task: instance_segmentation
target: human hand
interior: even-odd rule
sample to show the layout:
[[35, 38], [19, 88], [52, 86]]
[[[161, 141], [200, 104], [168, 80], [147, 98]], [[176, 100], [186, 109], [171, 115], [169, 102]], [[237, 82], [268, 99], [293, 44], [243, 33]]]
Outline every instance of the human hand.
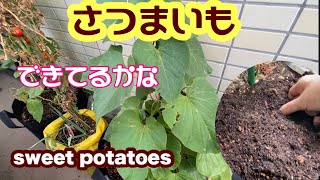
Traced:
[[314, 117], [313, 123], [315, 127], [320, 129], [320, 116], [315, 115], [320, 111], [320, 76], [318, 75], [308, 75], [303, 77], [302, 77], [295, 85], [291, 87], [289, 91], [288, 96], [291, 101], [282, 106], [280, 109], [281, 112], [286, 115], [298, 111], [304, 110], [307, 114], [311, 116], [315, 116], [317, 117]]
[[288, 96], [291, 101], [281, 107], [280, 110], [284, 115], [290, 114], [294, 112], [303, 110], [307, 112], [308, 114], [311, 112], [316, 112], [320, 111], [320, 76], [318, 75], [309, 75], [302, 77], [295, 85], [291, 87], [289, 91]]

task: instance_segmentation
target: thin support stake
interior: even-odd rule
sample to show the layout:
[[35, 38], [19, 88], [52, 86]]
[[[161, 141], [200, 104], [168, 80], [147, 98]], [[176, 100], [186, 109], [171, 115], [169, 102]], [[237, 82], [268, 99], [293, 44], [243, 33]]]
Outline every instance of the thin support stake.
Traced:
[[256, 70], [254, 69], [256, 69], [254, 65], [253, 67], [249, 68], [248, 71], [248, 82], [250, 86], [256, 85], [254, 84], [256, 83], [255, 72]]

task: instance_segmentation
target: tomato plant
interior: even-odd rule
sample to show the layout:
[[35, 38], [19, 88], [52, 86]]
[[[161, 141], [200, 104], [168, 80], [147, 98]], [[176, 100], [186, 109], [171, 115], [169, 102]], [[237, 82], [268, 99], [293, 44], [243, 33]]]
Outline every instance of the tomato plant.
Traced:
[[[42, 24], [43, 15], [40, 12], [35, 5], [35, 1], [5, 0], [0, 0], [0, 41], [3, 46], [0, 53], [3, 51], [6, 61], [3, 62], [4, 65], [0, 67], [0, 70], [7, 68], [15, 64], [22, 66], [32, 66], [36, 64], [43, 66], [47, 66], [50, 64], [55, 64], [58, 58], [64, 58], [60, 53], [58, 44], [52, 39], [45, 36], [43, 32], [39, 31]], [[67, 124], [83, 133], [80, 137], [88, 137], [89, 133], [95, 132], [95, 127], [90, 125], [83, 121], [76, 104], [77, 100], [77, 90], [68, 85], [67, 76], [64, 76], [59, 79], [64, 83], [61, 87], [52, 89], [39, 86], [35, 88], [29, 88], [23, 87], [17, 90], [15, 94], [15, 98], [26, 103], [26, 109], [33, 117], [29, 116], [24, 120], [32, 122], [36, 126], [35, 129], [40, 130], [35, 123], [40, 122], [48, 115], [47, 106], [49, 105], [56, 115], [62, 116], [62, 112], [67, 112], [72, 116], [72, 120], [64, 119]], [[33, 81], [44, 77], [35, 73], [30, 73], [28, 76]], [[72, 139], [68, 138], [63, 141], [64, 145], [70, 147]], [[36, 143], [33, 147], [44, 139], [42, 139]]]
[[[39, 32], [40, 27], [42, 24], [43, 15], [39, 11], [34, 4], [35, 1], [5, 0], [0, 0], [0, 42], [1, 46], [0, 51], [1, 55], [4, 54], [5, 58], [1, 65], [0, 70], [6, 69], [16, 65], [32, 66], [36, 64], [40, 64], [46, 66], [50, 64], [54, 64], [59, 56], [59, 48], [57, 44], [54, 40], [47, 37], [41, 32]], [[16, 99], [25, 102], [27, 107], [28, 112], [32, 115], [35, 120], [39, 122], [42, 120], [43, 110], [43, 99], [40, 95], [45, 89], [40, 86], [36, 88], [27, 88], [23, 87], [17, 90], [15, 95]], [[66, 84], [62, 90], [62, 88], [57, 90], [56, 94], [61, 94], [60, 99], [64, 98], [65, 92], [69, 88]], [[32, 73], [30, 76], [34, 81], [38, 76]], [[16, 77], [20, 76], [18, 71], [15, 72]], [[31, 41], [35, 43], [31, 45]], [[52, 103], [54, 99], [50, 99]], [[65, 83], [65, 78], [62, 79]], [[49, 89], [45, 91], [50, 91]]]

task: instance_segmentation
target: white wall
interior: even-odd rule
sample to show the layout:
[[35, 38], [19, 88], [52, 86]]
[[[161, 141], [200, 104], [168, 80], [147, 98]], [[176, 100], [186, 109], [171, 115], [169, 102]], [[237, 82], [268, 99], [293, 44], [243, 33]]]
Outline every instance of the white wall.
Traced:
[[[233, 79], [248, 67], [263, 62], [277, 60], [283, 60], [297, 62], [302, 64], [318, 72], [319, 40], [318, 17], [319, 0], [224, 0], [222, 1], [238, 5], [239, 15], [243, 25], [243, 28], [236, 38], [229, 42], [223, 43], [215, 42], [206, 35], [198, 37], [202, 44], [206, 58], [215, 71], [211, 74], [210, 81], [219, 91], [220, 96]], [[127, 41], [119, 43], [109, 42], [105, 44], [100, 41], [93, 43], [83, 43], [72, 38], [69, 34], [67, 28], [68, 18], [66, 14], [67, 6], [73, 3], [78, 3], [82, 0], [36, 0], [39, 8], [46, 17], [46, 24], [42, 29], [46, 35], [55, 38], [65, 52], [70, 58], [66, 64], [79, 65], [85, 65], [90, 58], [97, 56], [104, 52], [112, 44], [121, 44], [124, 48], [124, 56], [126, 57], [131, 54], [132, 45], [134, 40]]]

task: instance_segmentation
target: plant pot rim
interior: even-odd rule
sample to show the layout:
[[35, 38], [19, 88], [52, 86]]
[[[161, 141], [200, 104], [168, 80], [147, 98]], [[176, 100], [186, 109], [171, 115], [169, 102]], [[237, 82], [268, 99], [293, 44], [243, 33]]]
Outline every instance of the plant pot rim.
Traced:
[[[96, 127], [96, 131], [95, 133], [91, 135], [83, 141], [79, 143], [72, 146], [70, 146], [76, 150], [74, 151], [85, 150], [96, 150], [96, 144], [99, 143], [100, 139], [108, 125], [106, 121], [102, 118], [101, 117]], [[44, 137], [47, 137], [66, 123], [65, 122], [60, 116], [59, 118], [50, 123], [43, 131]], [[93, 120], [96, 121], [96, 117], [94, 111], [87, 109], [82, 109], [78, 111], [80, 115], [84, 115], [89, 117]], [[54, 142], [58, 133], [55, 133], [45, 140], [47, 149], [52, 149], [50, 148], [53, 140]], [[64, 149], [68, 147], [58, 142], [55, 142], [56, 145], [54, 149], [58, 150], [62, 150]], [[68, 112], [63, 115], [66, 118], [70, 118], [71, 116]]]

